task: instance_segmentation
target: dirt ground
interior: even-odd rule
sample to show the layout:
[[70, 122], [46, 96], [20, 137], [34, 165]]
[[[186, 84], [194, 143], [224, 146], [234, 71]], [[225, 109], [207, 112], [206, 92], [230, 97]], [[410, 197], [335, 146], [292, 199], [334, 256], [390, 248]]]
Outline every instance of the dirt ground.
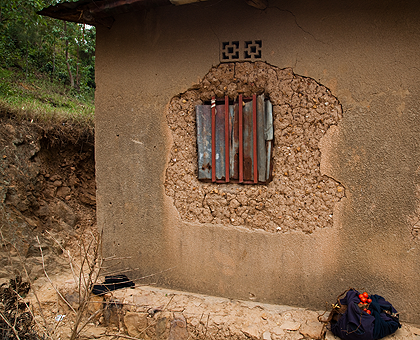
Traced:
[[[319, 339], [338, 340], [318, 318], [324, 311], [314, 311], [298, 307], [265, 304], [254, 301], [243, 301], [177, 291], [149, 286], [138, 285], [134, 288], [124, 288], [107, 294], [103, 297], [95, 297], [89, 303], [86, 315], [95, 315], [95, 311], [103, 308], [98, 316], [88, 321], [80, 334], [80, 339], [134, 339], [153, 340], [157, 339], [180, 340], [220, 340], [224, 339], [241, 340], [315, 340]], [[44, 317], [49, 321], [49, 328], [54, 330], [54, 336], [58, 339], [68, 339], [75, 322], [70, 309], [57, 295], [46, 280], [39, 280], [36, 289], [44, 307]], [[76, 286], [71, 274], [54, 276], [62, 294], [67, 298], [75, 309], [79, 306], [72, 298]], [[385, 340], [420, 340], [420, 328], [403, 323], [401, 328], [395, 333], [382, 339]], [[38, 312], [38, 323], [42, 322]], [[328, 312], [321, 318], [326, 319]], [[35, 303], [32, 295], [30, 300]]]

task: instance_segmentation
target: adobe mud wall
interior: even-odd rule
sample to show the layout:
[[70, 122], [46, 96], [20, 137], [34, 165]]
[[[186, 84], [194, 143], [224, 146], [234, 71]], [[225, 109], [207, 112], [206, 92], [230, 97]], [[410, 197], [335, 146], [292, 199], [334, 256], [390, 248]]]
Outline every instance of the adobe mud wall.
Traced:
[[[321, 174], [319, 142], [331, 125], [336, 125], [341, 118], [341, 106], [328, 90], [311, 79], [294, 75], [291, 69], [281, 70], [264, 63], [226, 63], [213, 68], [200, 83], [199, 87], [188, 91], [172, 99], [167, 113], [168, 125], [172, 132], [173, 144], [165, 180], [166, 194], [174, 200], [174, 204], [184, 221], [240, 226], [272, 232], [287, 232], [291, 230], [300, 230], [306, 233], [312, 233], [316, 228], [332, 227], [334, 205], [344, 196], [344, 188], [331, 178]], [[247, 97], [255, 93], [263, 93], [269, 97], [273, 106], [275, 139], [273, 155], [274, 165], [273, 180], [267, 185], [257, 185], [211, 184], [198, 181], [195, 106], [210, 100], [212, 96], [237, 98], [240, 93]]]
[[[419, 113], [419, 23], [420, 5], [412, 3], [350, 1], [345, 4], [329, 1], [318, 3], [269, 1], [268, 9], [258, 10], [241, 1], [234, 0], [161, 8], [118, 16], [111, 30], [98, 26], [97, 51], [96, 151], [98, 224], [104, 229], [104, 254], [122, 258], [117, 269], [127, 269], [138, 282], [152, 282], [162, 286], [228, 297], [320, 308], [350, 286], [388, 297], [406, 321], [416, 322], [420, 317], [415, 301], [420, 300], [419, 223], [420, 118]], [[211, 94], [235, 96], [237, 90], [248, 91], [252, 86], [269, 95], [275, 106], [275, 179], [266, 186], [213, 185], [196, 182], [194, 105], [208, 99]], [[233, 83], [230, 69], [234, 62], [237, 67], [239, 84]], [[307, 118], [315, 121], [305, 126]]]

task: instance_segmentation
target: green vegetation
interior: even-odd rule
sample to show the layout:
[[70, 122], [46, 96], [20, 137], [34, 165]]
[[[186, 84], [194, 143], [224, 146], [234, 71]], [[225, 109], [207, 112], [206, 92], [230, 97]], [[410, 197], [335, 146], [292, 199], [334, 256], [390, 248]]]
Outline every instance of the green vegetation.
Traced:
[[94, 109], [93, 90], [89, 91], [83, 91], [77, 90], [59, 81], [50, 79], [41, 73], [37, 73], [30, 76], [26, 77], [24, 72], [15, 68], [4, 69], [0, 67], [0, 111], [4, 113], [9, 113], [19, 117], [35, 118], [41, 120], [48, 120], [71, 121], [80, 122], [85, 121], [89, 123], [93, 122], [94, 114]]
[[94, 103], [95, 77], [94, 72], [96, 27], [62, 21], [40, 16], [35, 13], [45, 7], [56, 4], [58, 0], [0, 0], [0, 111], [31, 118], [44, 119], [58, 118], [59, 120], [92, 122], [94, 114]]

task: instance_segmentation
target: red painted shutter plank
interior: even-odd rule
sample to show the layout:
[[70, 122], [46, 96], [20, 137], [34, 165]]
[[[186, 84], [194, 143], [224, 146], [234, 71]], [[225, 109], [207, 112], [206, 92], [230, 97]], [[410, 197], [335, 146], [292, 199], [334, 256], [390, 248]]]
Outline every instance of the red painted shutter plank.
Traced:
[[241, 184], [244, 180], [244, 163], [243, 165], [244, 159], [244, 154], [243, 147], [244, 149], [243, 142], [243, 99], [242, 95], [239, 95], [239, 147], [239, 181]]
[[230, 163], [229, 159], [230, 153], [230, 142], [229, 133], [230, 129], [229, 122], [229, 100], [228, 96], [225, 96], [225, 124], [224, 128], [225, 132], [225, 178], [226, 182], [229, 182], [229, 173]]
[[253, 168], [253, 177], [254, 183], [258, 183], [258, 167], [257, 146], [257, 102], [256, 95], [254, 94], [252, 99], [253, 111], [252, 109], [253, 117]]
[[225, 144], [226, 146], [225, 139], [225, 104], [219, 105], [216, 105], [215, 112], [216, 110], [215, 118], [216, 128], [215, 149], [216, 153], [215, 157], [216, 179], [217, 181], [221, 180], [226, 181], [225, 158]]
[[216, 182], [216, 101], [214, 96], [211, 101], [211, 108], [212, 118], [211, 122], [212, 144], [212, 162], [211, 166], [212, 176], [212, 182]]
[[243, 107], [243, 177], [244, 181], [253, 181], [254, 177], [253, 176], [254, 171], [253, 164], [253, 105], [252, 101], [246, 101]]

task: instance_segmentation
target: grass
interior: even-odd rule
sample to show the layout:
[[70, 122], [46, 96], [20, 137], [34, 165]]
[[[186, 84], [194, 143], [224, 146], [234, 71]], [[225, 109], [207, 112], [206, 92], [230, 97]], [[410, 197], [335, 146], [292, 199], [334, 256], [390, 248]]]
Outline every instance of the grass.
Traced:
[[51, 81], [48, 77], [43, 74], [37, 74], [26, 77], [25, 73], [21, 70], [17, 69], [12, 69], [0, 68], [0, 113], [12, 115], [17, 118], [24, 118], [53, 123], [56, 122], [63, 122], [81, 125], [93, 126], [94, 118], [94, 93], [93, 89], [82, 91], [78, 91], [55, 80]]

